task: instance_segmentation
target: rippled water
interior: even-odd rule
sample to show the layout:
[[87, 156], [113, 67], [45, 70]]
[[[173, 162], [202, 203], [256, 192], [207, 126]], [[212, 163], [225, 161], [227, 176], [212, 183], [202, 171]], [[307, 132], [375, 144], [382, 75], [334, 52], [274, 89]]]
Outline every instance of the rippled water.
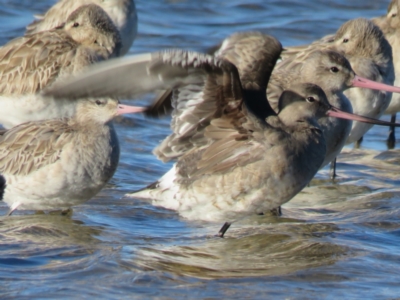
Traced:
[[[346, 149], [339, 159], [339, 178], [336, 184], [329, 182], [327, 169], [321, 171], [307, 188], [283, 208], [283, 217], [255, 216], [235, 223], [222, 240], [213, 236], [222, 224], [185, 221], [174, 212], [152, 206], [145, 202], [124, 197], [124, 194], [151, 183], [171, 167], [158, 161], [151, 155], [151, 149], [168, 133], [169, 119], [147, 120], [140, 115], [116, 120], [123, 151], [119, 169], [109, 185], [95, 198], [83, 205], [75, 207], [72, 216], [34, 214], [33, 212], [17, 212], [12, 217], [0, 219], [0, 298], [119, 298], [244, 298], [376, 298], [395, 298], [400, 296], [400, 188], [400, 150], [386, 151], [385, 141], [387, 128], [374, 128], [366, 137], [360, 150]], [[361, 16], [370, 17], [385, 14], [388, 1], [368, 0], [302, 1], [291, 0], [167, 1], [136, 1], [139, 13], [139, 37], [131, 49], [133, 53], [176, 47], [203, 51], [231, 33], [240, 30], [258, 30], [275, 35], [286, 45], [305, 43], [336, 30], [345, 20]], [[0, 0], [0, 40], [2, 44], [14, 37], [22, 34], [24, 26], [32, 20], [32, 15], [45, 9], [54, 1]], [[1, 202], [0, 213], [5, 214], [8, 208]]]

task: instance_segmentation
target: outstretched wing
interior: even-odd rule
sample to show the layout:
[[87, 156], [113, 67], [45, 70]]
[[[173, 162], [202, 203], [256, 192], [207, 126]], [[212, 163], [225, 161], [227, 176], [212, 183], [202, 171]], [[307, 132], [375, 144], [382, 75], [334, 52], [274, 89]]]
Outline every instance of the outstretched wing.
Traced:
[[69, 141], [68, 137], [72, 134], [71, 130], [67, 129], [67, 124], [61, 120], [50, 120], [45, 122], [40, 122], [39, 126], [37, 122], [29, 122], [15, 127], [2, 133], [0, 137], [0, 174], [15, 175], [27, 175], [45, 166], [53, 163], [57, 161], [61, 154], [63, 146]]
[[41, 92], [45, 95], [48, 95], [57, 98], [70, 98], [75, 99], [89, 97], [111, 97], [130, 98], [158, 90], [164, 90], [188, 84], [195, 82], [199, 82], [199, 76], [204, 75], [206, 71], [220, 70], [222, 61], [210, 56], [197, 53], [179, 50], [168, 50], [163, 52], [149, 53], [123, 58], [114, 59], [91, 66], [85, 73], [79, 75], [55, 84]]
[[[253, 90], [242, 90], [241, 84], [237, 68], [226, 60], [203, 54], [179, 50], [161, 52], [111, 60], [91, 67], [91, 70], [62, 83], [56, 84], [44, 91], [45, 95], [64, 98], [97, 97], [111, 96], [118, 97], [133, 97], [156, 90], [173, 89], [172, 105], [174, 108], [172, 124], [173, 134], [166, 139], [154, 152], [164, 161], [174, 158], [179, 158], [179, 164], [184, 161], [191, 160], [190, 167], [182, 167], [181, 171], [187, 176], [209, 172], [221, 171], [231, 167], [243, 164], [250, 159], [248, 155], [252, 148], [260, 145], [257, 138], [261, 141], [262, 129], [266, 124], [258, 112], [249, 111], [247, 107], [253, 98], [265, 101], [265, 85], [261, 91]], [[278, 48], [273, 51], [272, 59], [278, 59], [280, 50], [280, 43]]]

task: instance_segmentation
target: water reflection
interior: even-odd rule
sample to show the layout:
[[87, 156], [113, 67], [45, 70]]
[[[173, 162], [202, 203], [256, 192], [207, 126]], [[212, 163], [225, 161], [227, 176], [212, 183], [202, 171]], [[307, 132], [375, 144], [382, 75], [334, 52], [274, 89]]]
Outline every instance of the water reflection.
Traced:
[[10, 217], [3, 217], [0, 221], [0, 238], [1, 242], [0, 253], [0, 275], [5, 268], [17, 268], [19, 272], [24, 272], [25, 268], [33, 267], [51, 269], [57, 269], [62, 268], [64, 264], [70, 265], [71, 259], [75, 259], [79, 260], [93, 254], [99, 242], [94, 236], [101, 234], [101, 228], [88, 226], [79, 221], [67, 216], [53, 215], [34, 214], [32, 215], [18, 215]]
[[[151, 247], [141, 247], [137, 249], [124, 248], [129, 254], [124, 255], [123, 265], [132, 267], [133, 269], [142, 268], [147, 271], [171, 272], [180, 276], [191, 276], [197, 278], [215, 278], [269, 276], [279, 276], [313, 268], [333, 265], [339, 261], [344, 261], [365, 255], [365, 247], [376, 247], [372, 244], [378, 241], [383, 244], [393, 244], [392, 237], [399, 232], [400, 209], [393, 203], [400, 195], [395, 182], [388, 182], [387, 178], [396, 178], [400, 171], [400, 165], [387, 168], [388, 160], [396, 158], [398, 150], [392, 150], [381, 154], [372, 150], [360, 150], [354, 151], [346, 150], [340, 157], [339, 172], [344, 175], [339, 177], [339, 182], [332, 183], [328, 177], [328, 171], [321, 172], [304, 191], [283, 207], [283, 217], [263, 216], [254, 216], [233, 224], [225, 239], [216, 238], [213, 234], [217, 232], [218, 226], [208, 226], [206, 235], [201, 238], [176, 245], [163, 245], [157, 244]], [[354, 242], [354, 239], [360, 239], [359, 229], [364, 230], [377, 230], [382, 232], [370, 238], [361, 238], [364, 242]], [[376, 176], [378, 171], [385, 169], [384, 176]], [[344, 170], [351, 169], [352, 177]]]
[[348, 256], [352, 251], [347, 247], [333, 244], [319, 238], [332, 234], [340, 229], [335, 224], [294, 224], [280, 223], [284, 226], [271, 225], [248, 228], [240, 230], [234, 230], [233, 238], [231, 232], [228, 238], [222, 239], [215, 237], [195, 245], [152, 248], [142, 248], [136, 253], [135, 263], [147, 270], [155, 270], [172, 272], [179, 275], [191, 276], [199, 278], [216, 278], [260, 276], [275, 276], [315, 267], [333, 264], [343, 256]]

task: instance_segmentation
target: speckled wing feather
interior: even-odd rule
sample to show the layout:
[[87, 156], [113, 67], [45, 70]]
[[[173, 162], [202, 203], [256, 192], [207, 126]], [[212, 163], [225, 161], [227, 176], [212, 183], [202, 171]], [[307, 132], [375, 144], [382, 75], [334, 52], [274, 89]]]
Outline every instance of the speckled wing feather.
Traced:
[[51, 120], [42, 122], [37, 127], [35, 122], [29, 122], [15, 127], [3, 133], [0, 137], [0, 174], [15, 175], [28, 175], [32, 172], [55, 162], [59, 159], [63, 147], [70, 139], [70, 135], [74, 133], [69, 129], [66, 121], [60, 120]]
[[264, 121], [261, 125], [247, 109], [239, 77], [236, 68], [230, 64], [224, 64], [220, 66], [222, 72], [213, 70], [205, 75], [202, 83], [186, 85], [175, 90], [173, 96], [173, 104], [175, 108], [171, 125], [173, 132], [155, 151], [159, 158], [166, 160], [172, 158], [178, 158], [177, 167], [182, 178], [188, 178], [221, 172], [225, 172], [232, 168], [243, 165], [261, 159], [261, 155], [265, 148], [262, 143], [262, 127], [266, 126]]
[[[257, 32], [244, 32], [234, 34], [223, 41], [223, 42], [214, 54], [214, 56], [231, 62], [237, 67], [242, 85], [246, 93], [255, 92], [256, 97], [253, 95], [246, 97], [246, 107], [263, 122], [264, 119], [273, 113], [260, 87], [266, 85], [281, 47], [280, 43], [273, 37]], [[204, 130], [209, 125], [215, 111], [215, 100], [218, 95], [213, 92], [213, 88], [204, 81], [194, 85], [187, 86], [174, 90], [172, 102], [175, 108], [171, 125], [173, 133], [168, 137], [155, 149], [155, 153], [164, 161], [179, 157], [194, 147], [204, 144]], [[279, 49], [279, 51], [271, 53], [270, 49]], [[168, 90], [163, 96], [168, 95]]]
[[243, 104], [243, 96], [240, 81], [236, 69], [224, 69], [224, 73], [213, 72], [206, 75], [203, 82], [187, 85], [174, 90], [173, 99], [174, 110], [171, 125], [173, 133], [162, 142], [154, 151], [157, 156], [164, 161], [174, 158], [178, 158], [178, 166], [185, 176], [192, 176], [204, 173], [221, 171], [236, 165], [243, 157], [244, 149], [238, 150], [242, 147], [248, 150], [252, 145], [253, 133], [259, 125], [252, 122], [252, 118], [248, 118], [248, 113]]
[[[172, 157], [179, 157], [178, 166], [181, 175], [188, 177], [221, 172], [225, 172], [232, 168], [250, 163], [261, 159], [266, 146], [261, 142], [263, 139], [262, 128], [266, 127], [265, 118], [274, 114], [265, 97], [265, 88], [273, 68], [281, 50], [281, 44], [273, 37], [257, 32], [246, 32], [235, 34], [224, 40], [219, 49], [213, 54], [217, 57], [229, 61], [237, 67], [243, 89], [243, 104], [237, 106], [229, 115], [217, 110], [206, 113], [204, 109], [199, 111], [203, 114], [196, 113], [194, 108], [203, 107], [211, 108], [219, 107], [221, 102], [228, 101], [222, 97], [230, 97], [226, 94], [222, 96], [214, 92], [219, 82], [212, 82], [211, 75], [203, 84], [174, 90], [173, 102], [175, 107], [172, 124], [173, 134], [166, 138], [163, 142], [155, 151], [160, 158], [166, 160]], [[191, 118], [187, 117], [190, 112]], [[209, 101], [209, 105], [205, 105]]]
[[[271, 36], [258, 32], [240, 32], [232, 35], [223, 41], [220, 48], [215, 52], [215, 56], [229, 61], [237, 67], [239, 73], [243, 88], [247, 90], [261, 90], [261, 86], [266, 86], [269, 80], [271, 72], [274, 68], [276, 61], [276, 55], [280, 54], [281, 45], [279, 41]], [[271, 49], [279, 49], [278, 52], [271, 51]]]
[[0, 48], [0, 92], [3, 96], [13, 94], [28, 94], [35, 93], [54, 82], [57, 77], [64, 72], [69, 73], [68, 69], [76, 51], [78, 45], [67, 35], [59, 30], [55, 30], [15, 39], [4, 46]]

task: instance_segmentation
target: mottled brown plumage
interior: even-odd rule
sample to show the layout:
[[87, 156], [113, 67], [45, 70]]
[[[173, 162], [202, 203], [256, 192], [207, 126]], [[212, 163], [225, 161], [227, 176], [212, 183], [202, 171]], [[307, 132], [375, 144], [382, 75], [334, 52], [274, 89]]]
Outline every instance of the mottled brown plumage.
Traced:
[[[369, 20], [361, 18], [350, 20], [343, 24], [334, 35], [328, 36], [309, 45], [294, 47], [290, 47], [282, 53], [283, 58], [296, 56], [298, 58], [305, 56], [311, 51], [318, 49], [328, 49], [336, 51], [344, 55], [349, 61], [356, 74], [370, 80], [388, 85], [393, 85], [394, 79], [394, 72], [391, 46], [380, 29]], [[393, 89], [381, 87], [380, 91], [362, 88], [353, 88], [343, 92], [351, 102], [354, 113], [373, 118], [379, 118], [388, 107], [393, 94], [387, 91], [400, 91], [400, 89]], [[353, 122], [352, 128], [346, 143], [351, 143], [360, 139], [373, 125], [357, 122]]]
[[9, 128], [24, 122], [49, 118], [71, 116], [74, 110], [75, 102], [60, 100], [45, 99], [37, 95], [39, 91], [68, 75], [79, 72], [86, 67], [94, 63], [117, 55], [120, 47], [120, 41], [118, 32], [111, 20], [103, 10], [96, 5], [91, 4], [80, 8], [72, 13], [63, 27], [14, 39], [0, 48], [0, 103], [2, 110], [0, 117], [0, 123]]
[[135, 4], [133, 0], [60, 0], [54, 5], [43, 15], [36, 15], [37, 20], [36, 20], [27, 26], [26, 35], [29, 35], [43, 31], [47, 31], [63, 25], [67, 21], [67, 17], [75, 10], [84, 5], [93, 4], [100, 6], [109, 16], [118, 30], [120, 34], [122, 42], [120, 53], [122, 55], [126, 54], [131, 46], [137, 34], [137, 16]]
[[[290, 88], [294, 82], [312, 83], [321, 87], [324, 91], [330, 104], [340, 109], [352, 113], [352, 108], [350, 102], [343, 93], [346, 89], [350, 88], [355, 77], [355, 74], [346, 58], [337, 52], [329, 50], [316, 50], [303, 53], [299, 56], [294, 56], [286, 59], [275, 67], [268, 85], [267, 92], [268, 100], [273, 108], [278, 112], [278, 101], [283, 91]], [[332, 117], [325, 117], [318, 120], [319, 125], [324, 133], [327, 147], [326, 156], [322, 165], [323, 167], [336, 157], [344, 146], [351, 129], [352, 121], [339, 119]]]
[[[380, 27], [386, 38], [392, 47], [393, 59], [394, 71], [395, 75], [394, 85], [400, 86], [400, 37], [400, 18], [399, 14], [400, 8], [400, 0], [392, 0], [388, 7], [387, 14], [383, 16], [372, 19], [373, 22]], [[391, 114], [393, 123], [396, 119], [396, 113], [400, 111], [400, 94], [394, 93], [392, 96], [391, 102], [385, 112], [385, 114]], [[393, 148], [395, 143], [394, 128], [391, 128], [388, 140], [388, 144], [389, 148]]]
[[117, 101], [112, 99], [92, 99], [78, 101], [77, 110], [75, 117], [23, 123], [1, 134], [0, 139], [0, 175], [6, 182], [5, 189], [0, 191], [3, 196], [2, 200], [10, 206], [10, 213], [17, 208], [22, 209], [42, 210], [47, 209], [64, 209], [85, 202], [95, 195], [107, 182], [115, 172], [119, 157], [119, 144], [111, 121], [117, 114], [141, 111], [141, 109], [119, 105]]
[[263, 212], [276, 207], [288, 201], [308, 183], [317, 171], [325, 157], [325, 140], [317, 122], [318, 118], [327, 115], [346, 116], [329, 105], [325, 94], [320, 87], [307, 83], [292, 86], [280, 96], [278, 116], [270, 107], [266, 98], [266, 81], [263, 77], [269, 78], [281, 50], [281, 44], [272, 37], [258, 33], [237, 33], [225, 41], [217, 56], [213, 56], [180, 50], [172, 50], [114, 60], [93, 66], [90, 71], [55, 86], [44, 92], [50, 96], [75, 98], [91, 96], [98, 97], [109, 95], [132, 97], [159, 89], [172, 89], [173, 118], [171, 123], [172, 133], [154, 152], [163, 160], [176, 159], [178, 163], [156, 183], [130, 196], [151, 199], [154, 204], [179, 211], [182, 216], [190, 219], [213, 220], [235, 220], [245, 215]]

